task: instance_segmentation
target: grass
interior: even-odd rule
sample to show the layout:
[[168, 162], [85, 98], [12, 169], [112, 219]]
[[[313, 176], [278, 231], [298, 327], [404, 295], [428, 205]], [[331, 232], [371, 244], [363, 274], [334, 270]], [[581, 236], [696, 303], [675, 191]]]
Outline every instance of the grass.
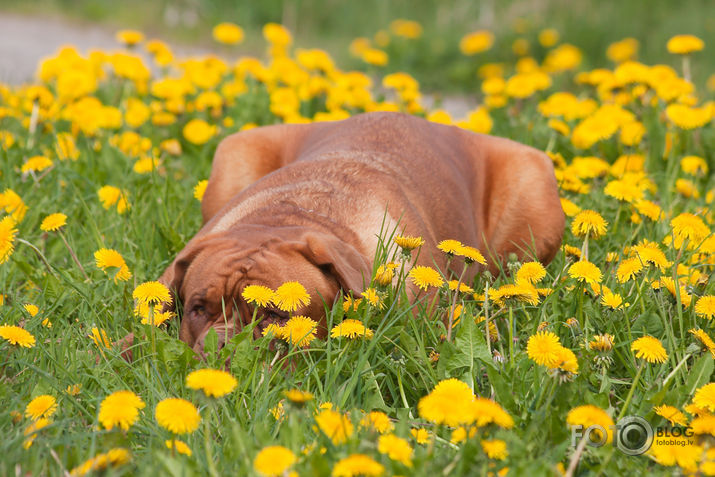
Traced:
[[[0, 169], [3, 187], [0, 210], [18, 233], [0, 235], [0, 245], [14, 245], [2, 255], [0, 325], [20, 326], [35, 336], [35, 346], [23, 349], [0, 337], [0, 388], [1, 474], [60, 475], [111, 449], [127, 448], [132, 456], [125, 465], [100, 460], [113, 474], [148, 475], [255, 474], [254, 459], [265, 446], [283, 445], [298, 457], [293, 468], [301, 475], [330, 475], [350, 455], [364, 454], [384, 468], [385, 475], [480, 475], [509, 468], [509, 475], [553, 475], [573, 462], [579, 474], [671, 474], [674, 470], [658, 443], [646, 456], [627, 456], [610, 444], [575, 452], [568, 421], [577, 407], [590, 404], [599, 408], [582, 425], [633, 414], [673, 433], [653, 407], [666, 404], [682, 409], [713, 379], [713, 344], [696, 340], [691, 328], [713, 336], [708, 312], [695, 309], [713, 295], [713, 175], [688, 168], [680, 159], [694, 154], [712, 172], [712, 112], [705, 103], [682, 114], [710, 114], [695, 127], [684, 126], [656, 81], [642, 79], [607, 94], [572, 81], [579, 70], [550, 74], [554, 85], [523, 98], [505, 97], [506, 105], [481, 111], [481, 121], [460, 123], [469, 129], [506, 136], [549, 152], [554, 160], [562, 197], [585, 209], [597, 211], [608, 223], [606, 234], [585, 240], [570, 227], [578, 219], [570, 207], [563, 247], [536, 286], [545, 290], [535, 300], [533, 287], [514, 281], [522, 264], [511, 260], [499, 276], [477, 275], [470, 292], [456, 295], [443, 285], [416, 303], [406, 299], [404, 284], [418, 250], [404, 258], [387, 230], [375, 263], [398, 262], [396, 284], [376, 287], [382, 306], [365, 302], [345, 313], [342, 301], [326, 307], [328, 329], [347, 318], [358, 319], [375, 333], [371, 339], [318, 338], [305, 348], [253, 339], [250, 327], [237, 334], [219, 351], [215, 334], [206, 340], [206, 357], [200, 360], [178, 337], [177, 319], [157, 328], [141, 324], [134, 314], [133, 292], [139, 284], [157, 278], [200, 227], [200, 202], [193, 197], [196, 183], [208, 177], [212, 153], [223, 136], [250, 126], [325, 117], [333, 119], [371, 109], [394, 107], [430, 116], [414, 104], [412, 92], [369, 88], [373, 100], [362, 104], [358, 85], [349, 94], [339, 88], [352, 76], [338, 70], [325, 74], [328, 86], [289, 110], [290, 88], [213, 64], [191, 64], [184, 73], [193, 80], [193, 92], [163, 95], [155, 88], [161, 77], [141, 80], [141, 67], [121, 55], [103, 60], [104, 77], [90, 60], [69, 56], [59, 60], [61, 68], [48, 68], [46, 83], [27, 88], [0, 87]], [[566, 121], [570, 131], [586, 128], [594, 114], [613, 114], [615, 100], [645, 128], [640, 140], [624, 140], [622, 115], [608, 118], [619, 126], [589, 145], [556, 131], [538, 103], [562, 89], [572, 89], [582, 98], [592, 98], [600, 109]], [[515, 424], [474, 423], [456, 397], [444, 412], [464, 420], [464, 428], [446, 425], [417, 406], [436, 386], [452, 377], [477, 395], [493, 399]], [[181, 397], [196, 405], [203, 420], [197, 430], [180, 437], [194, 453], [189, 457], [169, 450], [164, 443], [173, 436], [154, 418], [155, 405], [168, 397]], [[132, 390], [146, 404], [127, 431], [103, 429], [97, 414], [104, 399], [117, 390]], [[226, 397], [211, 399], [184, 385], [191, 370], [225, 367], [238, 384]], [[369, 411], [385, 412], [396, 436], [406, 440], [414, 451], [407, 461], [380, 452], [379, 431], [361, 423]], [[560, 360], [542, 366], [526, 346], [539, 330], [553, 333], [578, 362], [577, 371]], [[40, 395], [53, 395], [59, 406], [26, 450], [32, 420], [24, 415], [28, 402]], [[326, 402], [349, 418], [352, 430], [342, 444], [317, 427], [316, 416]], [[687, 445], [670, 447], [683, 471], [707, 465], [708, 430]], [[102, 247], [118, 250], [133, 274], [128, 281], [114, 280], [117, 269], [98, 269], [93, 254]], [[645, 363], [630, 347], [643, 335], [659, 339], [667, 355], [662, 362]], [[597, 284], [583, 283], [570, 273], [584, 251], [603, 275]], [[653, 201], [663, 212], [652, 221], [636, 199], [617, 199], [609, 189], [625, 179], [625, 192]], [[107, 184], [122, 189], [131, 207], [121, 213], [115, 204], [104, 207], [97, 191]], [[647, 262], [631, 279], [619, 280], [618, 267], [629, 257]], [[121, 359], [119, 340], [130, 331], [137, 336], [132, 364]], [[66, 214], [68, 223], [57, 232], [39, 229], [46, 215], [57, 212]], [[488, 457], [481, 440], [503, 440], [509, 455]], [[41, 154], [52, 161], [50, 168], [22, 173], [30, 158]], [[72, 138], [78, 157], [65, 159], [56, 146], [63, 136]], [[306, 404], [291, 403], [283, 392], [296, 388], [314, 394]], [[688, 243], [676, 243], [682, 230], [675, 218], [687, 218], [694, 231]], [[444, 320], [456, 299], [462, 311], [452, 330], [447, 330]], [[93, 328], [104, 330], [115, 345], [107, 347], [90, 338]], [[157, 165], [138, 173], [137, 164], [142, 155], [159, 159]], [[210, 133], [198, 140], [191, 120], [201, 120]], [[612, 345], [599, 348], [590, 344], [600, 335], [612, 334]], [[340, 92], [344, 102], [327, 112], [328, 99]], [[411, 431], [424, 428], [431, 438], [417, 443]], [[212, 96], [206, 91], [219, 91], [219, 103], [203, 108]], [[500, 299], [512, 284], [519, 290], [515, 297]], [[700, 423], [690, 407], [688, 424]], [[480, 417], [493, 417], [497, 411], [481, 411]], [[683, 285], [669, 290], [668, 278]], [[604, 305], [607, 288], [615, 295]], [[25, 304], [39, 307], [34, 317]], [[621, 168], [630, 155], [628, 174]], [[655, 243], [644, 250], [644, 239]]]

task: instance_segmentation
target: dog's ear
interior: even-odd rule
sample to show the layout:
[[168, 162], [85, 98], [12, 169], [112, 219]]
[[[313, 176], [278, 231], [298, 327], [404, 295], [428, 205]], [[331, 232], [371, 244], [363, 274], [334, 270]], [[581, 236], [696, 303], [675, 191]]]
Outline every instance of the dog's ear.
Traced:
[[200, 242], [195, 244], [189, 242], [159, 278], [158, 281], [163, 284], [169, 289], [172, 298], [172, 302], [171, 306], [172, 310], [179, 304], [176, 302], [181, 300], [181, 296], [180, 291], [188, 268], [192, 262], [203, 248]]
[[340, 240], [336, 237], [327, 234], [309, 233], [304, 236], [301, 251], [308, 260], [320, 267], [328, 267], [329, 271], [337, 280], [344, 291], [352, 291], [358, 293], [364, 291], [366, 285], [370, 280], [370, 266], [368, 260], [351, 245]]

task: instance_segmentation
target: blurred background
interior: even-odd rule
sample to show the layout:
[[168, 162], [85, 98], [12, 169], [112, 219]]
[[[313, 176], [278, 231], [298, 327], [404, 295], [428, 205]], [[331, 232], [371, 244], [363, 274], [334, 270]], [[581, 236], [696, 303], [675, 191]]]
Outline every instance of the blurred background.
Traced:
[[[558, 43], [571, 43], [583, 51], [583, 68], [613, 67], [605, 53], [611, 43], [629, 37], [639, 41], [637, 59], [647, 64], [667, 62], [678, 67], [679, 59], [667, 54], [665, 43], [674, 34], [689, 33], [704, 39], [707, 48], [694, 58], [693, 79], [699, 89], [715, 70], [715, 3], [711, 0], [369, 0], [354, 1], [334, 0], [273, 0], [251, 1], [219, 0], [26, 0], [20, 1], [0, 0], [0, 63], [0, 80], [17, 80], [26, 73], [20, 65], [25, 57], [29, 66], [37, 63], [37, 57], [53, 53], [57, 46], [71, 41], [81, 48], [109, 46], [116, 30], [126, 28], [139, 29], [150, 38], [161, 38], [187, 53], [213, 51], [231, 58], [243, 55], [262, 56], [266, 47], [260, 30], [266, 22], [280, 22], [292, 31], [297, 47], [321, 48], [329, 52], [341, 67], [368, 70], [375, 67], [350, 54], [350, 44], [355, 38], [364, 37], [389, 55], [389, 64], [380, 67], [380, 72], [405, 71], [415, 76], [424, 90], [467, 91], [475, 89], [477, 67], [487, 62], [512, 62], [519, 57], [529, 55], [541, 62], [549, 49], [538, 41], [543, 29], [554, 29], [559, 37]], [[466, 58], [459, 50], [460, 39], [466, 34], [479, 29], [489, 29], [495, 36], [493, 48], [474, 57]], [[212, 41], [211, 28], [219, 22], [234, 22], [245, 30], [245, 41], [229, 49]], [[394, 19], [415, 20], [424, 29], [418, 38], [406, 38], [389, 29]], [[14, 54], [17, 64], [8, 66]]]

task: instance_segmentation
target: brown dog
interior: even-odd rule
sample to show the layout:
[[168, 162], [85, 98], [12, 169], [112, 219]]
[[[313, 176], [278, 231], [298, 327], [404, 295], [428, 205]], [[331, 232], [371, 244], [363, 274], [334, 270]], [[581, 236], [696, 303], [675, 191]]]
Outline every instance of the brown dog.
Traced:
[[[214, 327], [223, 343], [252, 318], [252, 311], [240, 294], [249, 283], [275, 288], [287, 281], [298, 281], [309, 291], [312, 301], [301, 313], [324, 323], [323, 300], [332, 301], [341, 289], [359, 294], [370, 280], [380, 228], [425, 238], [418, 263], [446, 269], [446, 256], [435, 247], [443, 239], [455, 239], [477, 248], [490, 259], [490, 270], [511, 253], [549, 263], [561, 244], [564, 220], [551, 161], [544, 153], [510, 140], [478, 134], [398, 113], [368, 113], [339, 122], [268, 126], [232, 135], [219, 144], [202, 204], [204, 225], [160, 278], [185, 306], [179, 337], [199, 352], [208, 331]], [[261, 310], [265, 323], [286, 320], [288, 315], [276, 310]], [[263, 326], [259, 325], [254, 331], [258, 337]]]

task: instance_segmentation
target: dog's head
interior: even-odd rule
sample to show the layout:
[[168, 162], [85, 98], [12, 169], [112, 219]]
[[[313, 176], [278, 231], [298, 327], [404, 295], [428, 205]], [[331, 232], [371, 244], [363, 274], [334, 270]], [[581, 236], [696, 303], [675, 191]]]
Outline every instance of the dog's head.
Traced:
[[369, 281], [369, 263], [355, 248], [328, 233], [312, 231], [301, 227], [283, 227], [243, 226], [222, 233], [197, 237], [188, 244], [167, 269], [159, 280], [174, 293], [174, 305], [183, 304], [183, 315], [179, 337], [196, 351], [202, 352], [206, 335], [212, 328], [216, 330], [221, 346], [255, 317], [259, 322], [254, 331], [254, 336], [258, 338], [269, 323], [283, 324], [289, 319], [288, 313], [271, 306], [255, 308], [241, 296], [247, 285], [263, 285], [274, 290], [287, 281], [297, 281], [305, 287], [311, 298], [309, 305], [297, 310], [295, 314], [305, 315], [319, 323], [318, 334], [324, 333], [325, 316], [324, 303], [330, 307], [341, 289], [362, 292], [364, 275]]

